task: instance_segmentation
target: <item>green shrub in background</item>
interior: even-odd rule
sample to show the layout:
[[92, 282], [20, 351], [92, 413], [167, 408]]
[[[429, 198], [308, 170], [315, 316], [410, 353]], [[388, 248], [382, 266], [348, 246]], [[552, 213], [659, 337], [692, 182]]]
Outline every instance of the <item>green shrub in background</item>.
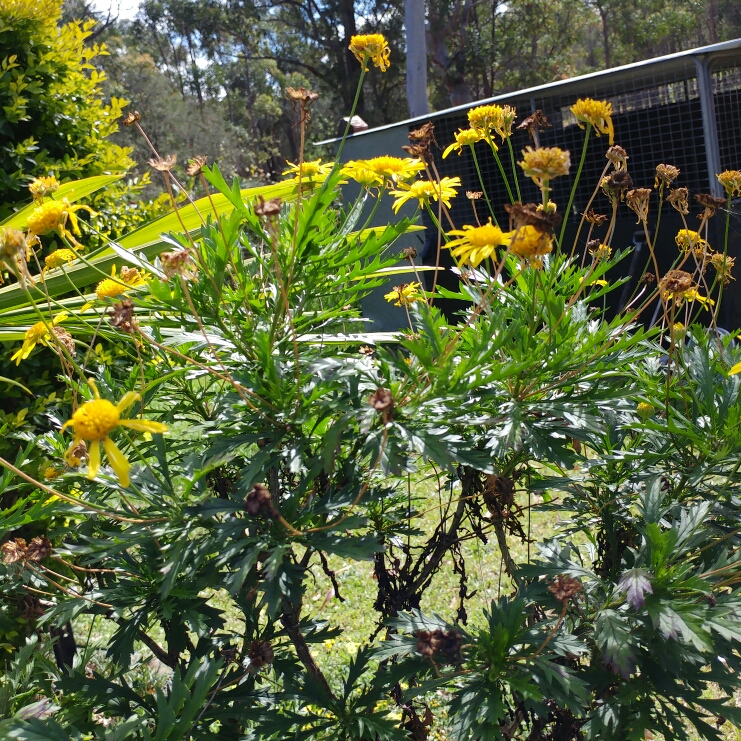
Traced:
[[[682, 229], [673, 268], [641, 284], [625, 309], [610, 318], [603, 305], [627, 252], [611, 248], [613, 218], [581, 254], [558, 237], [559, 209], [549, 198], [550, 180], [570, 174], [570, 154], [557, 148], [529, 147], [518, 165], [541, 186], [542, 204], [509, 203], [511, 230], [489, 221], [448, 230], [440, 220], [461, 186], [458, 178], [433, 178], [430, 125], [414, 133], [416, 158], [381, 157], [340, 166], [300, 161], [286, 182], [247, 192], [225, 182], [218, 169], [190, 163], [211, 194], [81, 260], [0, 290], [0, 330], [32, 346], [29, 360], [54, 352], [69, 392], [3, 421], [18, 428], [30, 413], [41, 418], [14, 461], [3, 457], [0, 589], [23, 596], [29, 640], [10, 655], [0, 682], [0, 737], [31, 740], [424, 741], [432, 736], [459, 741], [641, 741], [657, 731], [667, 738], [722, 738], [722, 725], [741, 726], [733, 695], [741, 685], [741, 354], [736, 337], [717, 334], [714, 316], [734, 261], [707, 239], [707, 225], [741, 189], [741, 171], [722, 173], [727, 199], [706, 198], [697, 231]], [[426, 208], [460, 269], [460, 290], [423, 291], [412, 248], [400, 258], [390, 247], [415, 227], [406, 217], [377, 230], [365, 228], [382, 196]], [[328, 619], [311, 595], [320, 579], [340, 593], [340, 571], [364, 561], [373, 575], [359, 596], [377, 628], [346, 658], [330, 648], [351, 626]], [[627, 153], [610, 146], [602, 189], [614, 215], [628, 204], [645, 227], [651, 210], [682, 206], [682, 191], [666, 192], [680, 173], [663, 165], [655, 188], [627, 189]], [[410, 326], [393, 337], [365, 332], [358, 301], [390, 276], [398, 283], [386, 296], [405, 310]], [[517, 111], [481, 105], [458, 141], [508, 139]], [[610, 104], [586, 99], [571, 108], [587, 130], [612, 135]], [[385, 39], [375, 35], [352, 38], [360, 64], [389, 65]], [[475, 568], [506, 573], [503, 593], [477, 599], [469, 581]], [[457, 599], [435, 612], [426, 608], [438, 576], [448, 569], [457, 581]], [[343, 177], [365, 185], [354, 203], [337, 205]], [[443, 316], [434, 301], [441, 296], [460, 301], [458, 323]], [[656, 300], [663, 308], [659, 326], [644, 328], [639, 321]], [[425, 501], [412, 490], [412, 477], [427, 474], [432, 494]], [[63, 298], [67, 286], [86, 286], [97, 273], [95, 293]], [[492, 545], [475, 565], [466, 546], [473, 540]], [[293, 90], [305, 126], [312, 93]], [[94, 349], [98, 337], [117, 339], [120, 354]], [[531, 530], [532, 511], [552, 521], [546, 534]], [[19, 240], [5, 224], [0, 235], [5, 252]], [[53, 214], [64, 187], [41, 202]], [[20, 212], [14, 228], [33, 230], [27, 212]], [[170, 159], [155, 164], [169, 178]], [[693, 321], [707, 311], [709, 328]]]

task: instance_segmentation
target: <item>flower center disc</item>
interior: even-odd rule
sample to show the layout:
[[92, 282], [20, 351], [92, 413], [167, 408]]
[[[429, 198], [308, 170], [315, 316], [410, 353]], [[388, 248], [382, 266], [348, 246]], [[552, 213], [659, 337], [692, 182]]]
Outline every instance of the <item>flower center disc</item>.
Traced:
[[86, 402], [73, 414], [72, 421], [75, 435], [85, 440], [102, 440], [118, 425], [120, 418], [119, 410], [108, 400], [103, 399]]

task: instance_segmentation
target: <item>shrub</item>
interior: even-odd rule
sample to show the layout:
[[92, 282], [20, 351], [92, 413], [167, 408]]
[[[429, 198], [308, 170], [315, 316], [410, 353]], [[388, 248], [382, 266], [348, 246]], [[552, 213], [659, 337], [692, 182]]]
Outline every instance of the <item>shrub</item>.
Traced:
[[[680, 232], [676, 265], [614, 318], [607, 318], [602, 299], [622, 284], [603, 277], [626, 257], [605, 238], [574, 258], [558, 236], [559, 219], [549, 200], [549, 181], [568, 172], [568, 153], [535, 148], [522, 162], [543, 191], [543, 204], [510, 204], [511, 231], [488, 222], [443, 235], [462, 272], [460, 291], [425, 292], [410, 250], [401, 262], [390, 248], [415, 226], [407, 217], [380, 229], [366, 229], [373, 196], [411, 201], [436, 221], [460, 183], [427, 179], [429, 126], [414, 136], [419, 160], [386, 158], [338, 166], [299, 162], [285, 183], [247, 193], [227, 184], [216, 167], [202, 170], [212, 194], [122, 241], [116, 274], [100, 282], [95, 295], [66, 300], [64, 325], [78, 344], [58, 332], [60, 312], [44, 308], [65, 289], [52, 272], [26, 293], [44, 318], [39, 334], [58, 356], [74, 398], [46, 411], [54, 424], [13, 462], [0, 457], [15, 503], [2, 513], [4, 580], [26, 594], [35, 627], [54, 639], [56, 668], [37, 642], [18, 650], [2, 682], [7, 717], [0, 730], [17, 738], [427, 739], [435, 726], [456, 739], [643, 739], [648, 731], [685, 739], [687, 723], [705, 738], [721, 738], [716, 726], [741, 723], [733, 698], [738, 682], [741, 617], [738, 498], [741, 463], [741, 354], [734, 339], [713, 332], [719, 282], [700, 285], [712, 249], [701, 235], [720, 204], [704, 211], [696, 237]], [[317, 657], [345, 628], [322, 619], [307, 596], [316, 573], [340, 591], [336, 563], [370, 560], [377, 631], [332, 675]], [[511, 590], [473, 611], [465, 543], [494, 541]], [[392, 339], [364, 331], [358, 300], [391, 276], [399, 283], [386, 296], [406, 311], [410, 328]], [[665, 209], [665, 181], [656, 194], [625, 191], [625, 160], [613, 147], [603, 188], [616, 210], [625, 198], [645, 223], [649, 203]], [[439, 615], [423, 608], [435, 578], [448, 560], [459, 580], [459, 602]], [[473, 137], [506, 139], [515, 112], [493, 107], [472, 113]], [[514, 546], [531, 542], [530, 510], [566, 515], [526, 558]], [[94, 360], [75, 352], [92, 334], [121, 341], [124, 355]], [[384, 62], [382, 37], [353, 39], [361, 65]], [[595, 125], [610, 132], [609, 108], [582, 100], [587, 137]], [[411, 494], [411, 473], [434, 470], [431, 507]], [[107, 644], [77, 648], [83, 616], [89, 633], [107, 625]], [[433, 303], [439, 294], [462, 302], [458, 324], [447, 320]], [[336, 204], [343, 177], [365, 184], [354, 204]], [[675, 318], [693, 315], [705, 305], [712, 326], [679, 327]], [[643, 328], [640, 315], [658, 299], [665, 325]], [[44, 536], [21, 537], [19, 527], [56, 517]], [[53, 468], [43, 482], [27, 459], [41, 450]], [[304, 125], [311, 94], [295, 90]], [[728, 198], [741, 174], [726, 173]], [[84, 270], [112, 259], [101, 251]], [[169, 231], [153, 246], [150, 235]]]

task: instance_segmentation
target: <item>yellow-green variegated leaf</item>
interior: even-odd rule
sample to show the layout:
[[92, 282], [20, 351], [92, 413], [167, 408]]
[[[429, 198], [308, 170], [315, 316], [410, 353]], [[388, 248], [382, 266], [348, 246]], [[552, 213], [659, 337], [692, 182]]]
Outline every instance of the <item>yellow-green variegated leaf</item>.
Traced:
[[[119, 174], [95, 176], [62, 184], [52, 196], [56, 201], [65, 198], [71, 203], [78, 201], [122, 178], [124, 174]], [[22, 229], [26, 227], [28, 218], [37, 206], [35, 202], [26, 206], [2, 222], [0, 226]]]
[[431, 266], [413, 266], [405, 266], [383, 268], [357, 279], [364, 279], [389, 276], [403, 274], [412, 274], [431, 271], [444, 271], [446, 268]]

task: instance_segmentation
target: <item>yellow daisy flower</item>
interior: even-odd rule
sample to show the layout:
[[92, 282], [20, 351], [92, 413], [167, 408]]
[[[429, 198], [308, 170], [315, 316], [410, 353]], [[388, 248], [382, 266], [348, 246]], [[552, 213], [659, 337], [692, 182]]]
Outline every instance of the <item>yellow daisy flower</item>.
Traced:
[[349, 164], [365, 168], [373, 172], [384, 181], [391, 180], [395, 183], [412, 180], [416, 175], [424, 169], [424, 163], [418, 159], [408, 158], [401, 158], [390, 156], [381, 156], [366, 160], [355, 161]]
[[571, 109], [581, 128], [586, 128], [580, 124], [591, 124], [595, 129], [597, 135], [606, 134], [609, 136], [609, 143], [611, 147], [614, 143], [614, 128], [612, 120], [612, 107], [611, 103], [604, 101], [599, 101], [589, 98], [578, 99]]
[[52, 176], [35, 178], [28, 186], [34, 200], [37, 201], [42, 201], [44, 197], [49, 196], [58, 190], [60, 185], [56, 178], [52, 175]]
[[715, 301], [711, 298], [706, 296], [701, 295], [696, 288], [692, 288], [685, 293], [685, 299], [692, 301], [696, 301], [702, 305], [706, 310], [709, 310], [709, 307], [715, 305]]
[[680, 249], [685, 252], [694, 251], [697, 256], [702, 256], [706, 250], [711, 250], [709, 243], [697, 232], [687, 229], [680, 229], [675, 238], [675, 242]]
[[390, 49], [387, 41], [382, 34], [370, 34], [368, 35], [356, 35], [351, 37], [351, 41], [349, 49], [355, 56], [358, 61], [363, 65], [369, 58], [383, 73], [390, 67]]
[[38, 322], [33, 325], [25, 332], [24, 341], [21, 348], [11, 357], [11, 361], [15, 361], [16, 365], [19, 365], [21, 361], [27, 359], [38, 343], [46, 347], [51, 339], [51, 329], [66, 319], [70, 315], [66, 312], [61, 312], [54, 317], [50, 323]]
[[728, 195], [732, 197], [741, 195], [741, 171], [735, 170], [727, 170], [722, 173], [717, 175], [718, 180], [725, 190]]
[[289, 167], [283, 171], [282, 175], [294, 175], [294, 180], [299, 181], [299, 171], [302, 180], [325, 176], [331, 172], [333, 165], [332, 163], [321, 164], [321, 158], [313, 161], [304, 161], [301, 165], [292, 163], [287, 161]]
[[[98, 215], [89, 206], [78, 204], [71, 206], [66, 198], [59, 201], [50, 200], [38, 206], [28, 218], [27, 226], [30, 233], [36, 236], [42, 236], [55, 231], [60, 237], [66, 238], [76, 246], [80, 246], [73, 234], [81, 236], [76, 212], [80, 210], [87, 210], [92, 216]], [[72, 233], [67, 228], [68, 219], [72, 227]]]
[[461, 154], [464, 146], [472, 146], [477, 142], [482, 140], [483, 136], [482, 132], [473, 128], [459, 130], [455, 135], [455, 141], [447, 147], [443, 153], [442, 158], [445, 159], [451, 152], [456, 151], [459, 156]]
[[471, 128], [481, 132], [482, 135], [486, 135], [493, 130], [500, 136], [503, 141], [512, 135], [512, 125], [516, 117], [516, 110], [509, 105], [501, 106], [495, 104], [479, 106], [468, 111], [468, 118]]
[[518, 163], [528, 177], [532, 179], [542, 189], [552, 178], [568, 175], [570, 168], [570, 153], [557, 147], [532, 149], [532, 146], [523, 151], [523, 161]]
[[383, 296], [389, 302], [395, 302], [394, 306], [409, 306], [415, 301], [421, 301], [425, 299], [419, 292], [420, 284], [416, 282], [406, 284], [401, 284], [400, 286], [394, 287], [392, 291]]
[[453, 230], [447, 233], [457, 238], [448, 242], [445, 246], [451, 250], [451, 254], [463, 264], [469, 264], [475, 268], [484, 260], [494, 254], [497, 247], [508, 243], [505, 233], [489, 219], [488, 223], [481, 226], [466, 225], [460, 230]]
[[45, 259], [45, 270], [53, 269], [72, 262], [77, 258], [77, 254], [72, 250], [65, 248], [54, 250]]
[[71, 419], [64, 423], [62, 430], [70, 426], [73, 430], [74, 438], [65, 455], [65, 459], [72, 454], [81, 441], [89, 442], [88, 451], [89, 458], [87, 478], [94, 479], [99, 471], [101, 458], [100, 443], [102, 442], [110, 463], [122, 487], [128, 487], [130, 464], [125, 456], [108, 435], [119, 425], [139, 432], [164, 433], [168, 428], [163, 423], [138, 419], [121, 419], [121, 413], [140, 398], [139, 394], [128, 391], [117, 405], [101, 398], [93, 379], [88, 379], [95, 398], [82, 404], [73, 414]]
[[343, 166], [342, 171], [342, 175], [354, 180], [366, 188], [384, 186], [385, 178], [373, 169], [368, 167], [366, 161], [360, 161], [350, 161]]
[[533, 267], [540, 267], [542, 264], [540, 257], [551, 252], [553, 247], [553, 239], [551, 235], [541, 232], [533, 226], [529, 225], [525, 225], [504, 235], [508, 240], [510, 251], [514, 254], [523, 259], [528, 261]]
[[410, 184], [400, 183], [400, 190], [391, 190], [390, 194], [397, 197], [392, 206], [394, 213], [398, 213], [401, 207], [408, 201], [417, 199], [420, 207], [431, 201], [441, 201], [447, 208], [451, 206], [450, 200], [458, 194], [456, 189], [462, 185], [459, 177], [443, 177], [439, 183], [425, 180], [417, 180]]

